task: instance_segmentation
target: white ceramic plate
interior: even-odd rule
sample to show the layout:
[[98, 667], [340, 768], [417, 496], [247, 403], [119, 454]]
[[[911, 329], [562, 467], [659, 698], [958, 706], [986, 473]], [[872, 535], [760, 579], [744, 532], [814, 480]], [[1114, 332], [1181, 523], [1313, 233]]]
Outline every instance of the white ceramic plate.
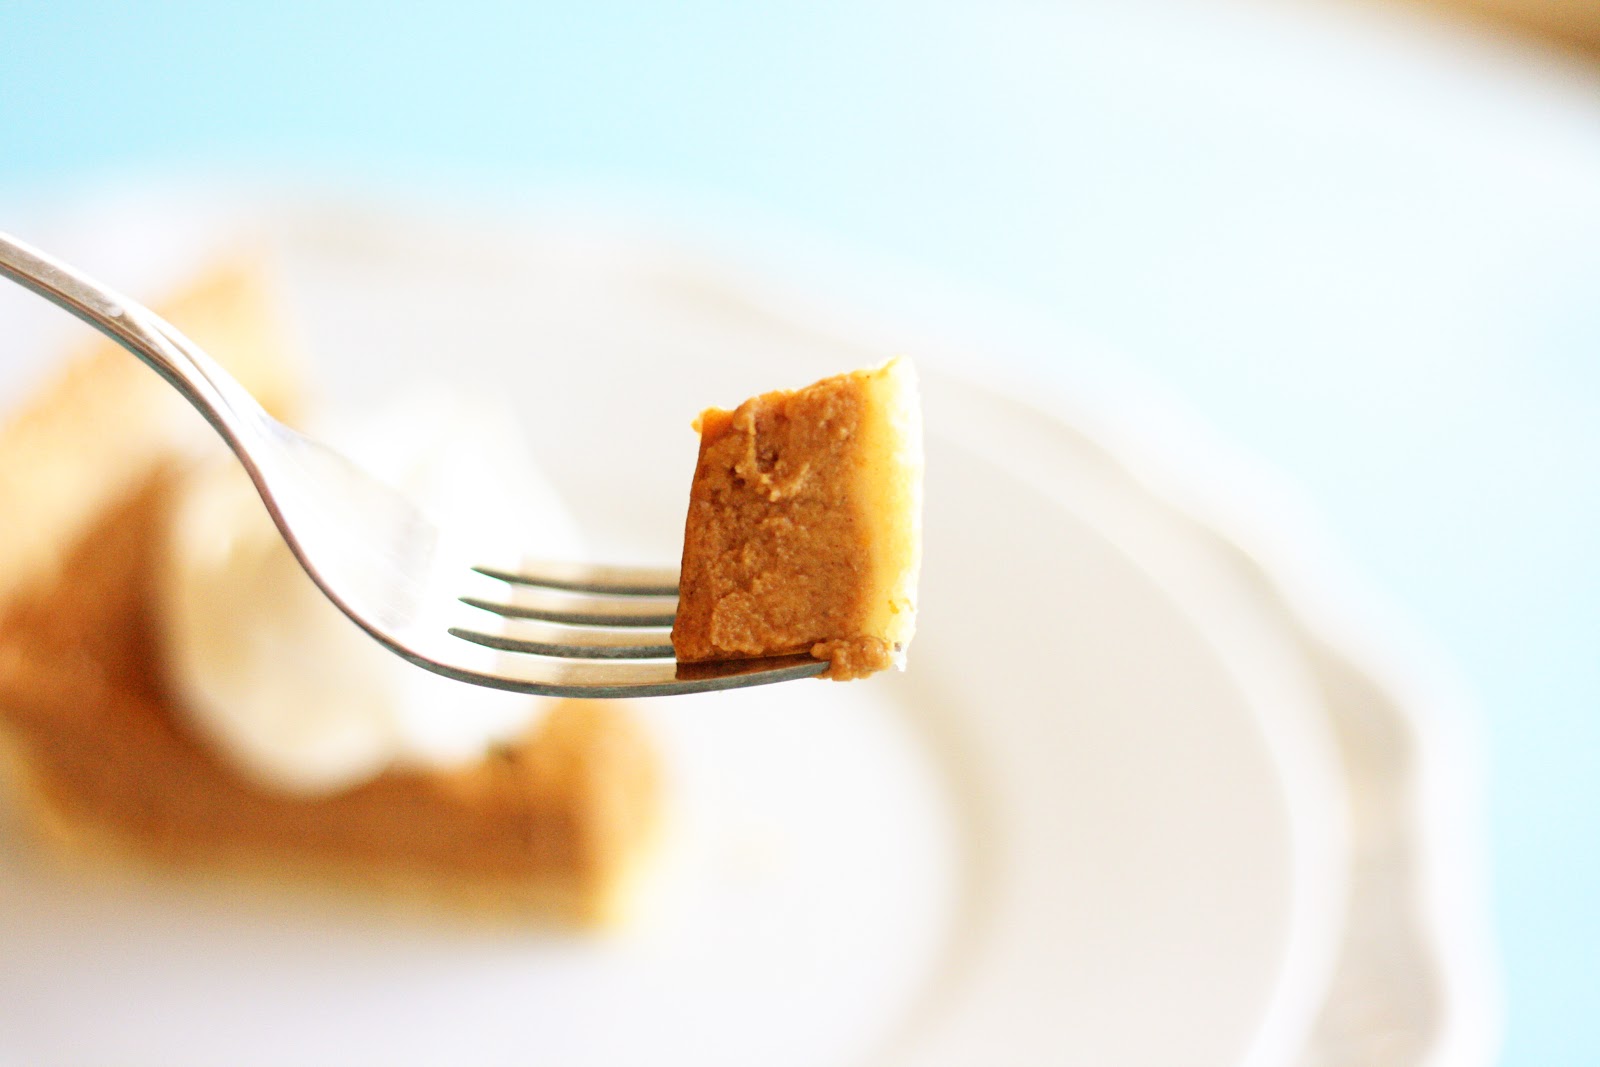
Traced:
[[[90, 881], [59, 871], [9, 823], [0, 846], [0, 1058], [117, 1063], [484, 1062], [763, 1064], [1042, 1062], [1182, 1065], [1285, 1062], [1298, 1048], [1327, 985], [1343, 904], [1342, 795], [1318, 698], [1283, 636], [1245, 599], [1178, 580], [1166, 558], [1129, 541], [1114, 492], [1079, 475], [1073, 456], [977, 384], [924, 365], [929, 436], [927, 543], [922, 624], [908, 673], [850, 686], [815, 683], [653, 704], [646, 711], [672, 766], [679, 827], [648, 922], [603, 942], [400, 919], [324, 899], [115, 876]], [[301, 206], [278, 210], [265, 228], [297, 326], [339, 404], [424, 376], [514, 399], [540, 457], [609, 555], [673, 557], [695, 444], [686, 422], [701, 407], [876, 360], [888, 354], [661, 249], [526, 229], [497, 232]]]
[[[1493, 1063], [1502, 1019], [1486, 903], [1487, 866], [1481, 841], [1482, 769], [1470, 704], [1429, 642], [1406, 630], [1393, 608], [1341, 561], [1314, 521], [1283, 512], [1290, 490], [1171, 410], [1108, 419], [1058, 395], [1041, 404], [993, 395], [984, 399], [990, 422], [1044, 441], [1078, 496], [1095, 499], [1097, 515], [1116, 541], [1156, 567], [1165, 587], [1211, 607], [1248, 600], [1254, 622], [1293, 642], [1297, 656], [1310, 672], [1336, 741], [1350, 808], [1347, 909], [1334, 977], [1296, 1063], [1305, 1066], [1350, 1063], [1485, 1065]], [[1100, 395], [1089, 408], [1115, 411], [1120, 405]]]

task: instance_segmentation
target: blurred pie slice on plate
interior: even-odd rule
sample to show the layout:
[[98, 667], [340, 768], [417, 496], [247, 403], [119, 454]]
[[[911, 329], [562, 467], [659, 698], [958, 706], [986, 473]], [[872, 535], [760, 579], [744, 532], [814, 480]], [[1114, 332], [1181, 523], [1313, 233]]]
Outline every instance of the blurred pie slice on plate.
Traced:
[[[73, 851], [137, 856], [168, 866], [254, 871], [320, 882], [353, 883], [403, 895], [510, 906], [514, 912], [588, 924], [621, 915], [656, 832], [658, 794], [655, 753], [628, 709], [615, 703], [565, 701], [484, 756], [444, 766], [396, 765], [346, 787], [309, 792], [277, 788], [249, 771], [197, 726], [169, 670], [158, 585], [171, 517], [196, 453], [215, 446], [213, 433], [173, 390], [128, 353], [103, 340], [74, 358], [0, 429], [0, 727], [31, 824]], [[266, 286], [250, 264], [236, 263], [212, 270], [166, 307], [166, 316], [234, 372], [270, 410], [292, 418], [302, 403], [301, 386]]]

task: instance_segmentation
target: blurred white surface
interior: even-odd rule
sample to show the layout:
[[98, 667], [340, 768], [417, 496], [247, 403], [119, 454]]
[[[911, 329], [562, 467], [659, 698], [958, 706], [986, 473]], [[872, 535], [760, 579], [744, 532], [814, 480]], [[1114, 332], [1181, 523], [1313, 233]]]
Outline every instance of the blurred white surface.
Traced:
[[[648, 709], [678, 774], [683, 833], [653, 927], [603, 945], [412, 928], [317, 904], [140, 883], [74, 884], [11, 839], [0, 1015], [20, 1054], [142, 1062], [272, 1059], [333, 1049], [357, 1063], [436, 1059], [442, 1048], [488, 1060], [523, 1050], [578, 1062], [847, 1062], [875, 1053], [917, 1063], [970, 1062], [977, 1054], [1088, 1063], [1288, 1063], [1321, 1009], [1345, 926], [1344, 780], [1316, 672], [1285, 624], [1189, 549], [1174, 555], [1144, 534], [1157, 503], [1080, 433], [938, 370], [936, 350], [924, 364], [931, 446], [924, 618], [908, 674], [848, 688], [817, 685], [657, 704]], [[523, 400], [537, 456], [611, 553], [663, 558], [675, 551], [694, 440], [683, 424], [698, 407], [877, 359], [883, 352], [814, 311], [786, 312], [782, 292], [737, 282], [670, 247], [499, 225], [495, 230], [420, 222], [331, 205], [279, 207], [260, 216], [294, 317], [336, 397], [452, 363], [468, 388], [490, 383]], [[1441, 1006], [1381, 1000], [1410, 1031], [1438, 1029]], [[1421, 971], [1437, 966], [1436, 941], [1417, 932], [1407, 953]], [[102, 273], [119, 253], [53, 247]], [[94, 237], [127, 249], [109, 222]], [[120, 1007], [86, 1015], [86, 998]], [[1412, 811], [1386, 817], [1415, 830]]]

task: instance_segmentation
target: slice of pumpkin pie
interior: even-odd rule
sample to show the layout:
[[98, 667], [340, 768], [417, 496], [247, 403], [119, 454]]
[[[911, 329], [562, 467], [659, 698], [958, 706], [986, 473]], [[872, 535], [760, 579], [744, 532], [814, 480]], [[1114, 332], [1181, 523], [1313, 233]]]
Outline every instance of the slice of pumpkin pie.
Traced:
[[695, 424], [702, 437], [685, 528], [678, 613], [671, 638], [680, 661], [693, 662], [807, 653], [831, 664], [823, 676], [844, 681], [902, 664], [915, 627], [916, 589], [921, 554], [922, 432], [915, 373], [909, 362], [897, 358], [878, 368], [842, 374], [798, 390], [772, 392], [750, 399], [731, 411], [708, 409]]
[[[14, 756], [15, 782], [38, 827], [57, 841], [189, 867], [240, 869], [511, 908], [519, 913], [582, 922], [603, 921], [625, 911], [656, 834], [660, 796], [655, 749], [625, 706], [606, 702], [553, 702], [519, 728], [446, 762], [394, 759], [309, 786], [288, 776], [272, 777], [227, 742], [228, 732], [205, 728], [227, 707], [201, 714], [173, 662], [163, 587], [176, 515], [189, 492], [193, 454], [215, 444], [210, 428], [156, 375], [108, 341], [81, 353], [0, 427], [0, 736]], [[168, 306], [165, 314], [277, 413], [293, 415], [301, 387], [262, 280], [249, 265], [217, 269]], [[286, 648], [282, 670], [315, 675], [338, 648]], [[437, 707], [407, 711], [451, 716], [454, 695], [438, 688]], [[260, 604], [240, 603], [229, 626], [245, 626]], [[384, 667], [418, 670], [389, 655]], [[248, 633], [225, 647], [249, 648]]]

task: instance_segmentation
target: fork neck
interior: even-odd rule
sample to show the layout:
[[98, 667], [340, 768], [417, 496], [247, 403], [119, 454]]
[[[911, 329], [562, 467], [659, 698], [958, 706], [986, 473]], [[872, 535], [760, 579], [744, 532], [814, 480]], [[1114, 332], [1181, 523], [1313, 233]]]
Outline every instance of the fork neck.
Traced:
[[144, 306], [9, 234], [0, 231], [0, 274], [63, 308], [123, 346], [168, 381], [232, 443], [241, 429], [236, 419], [265, 419], [265, 413], [251, 396], [229, 374], [175, 328]]

